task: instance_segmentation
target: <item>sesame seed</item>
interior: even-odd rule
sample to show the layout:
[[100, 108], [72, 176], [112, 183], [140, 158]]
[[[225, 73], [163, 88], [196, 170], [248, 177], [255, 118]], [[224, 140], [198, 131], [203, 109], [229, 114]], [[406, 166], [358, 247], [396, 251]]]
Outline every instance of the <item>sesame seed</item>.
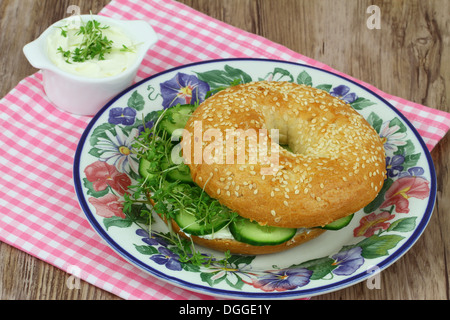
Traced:
[[[259, 152], [252, 145], [253, 141], [251, 137], [245, 137], [250, 140], [244, 146], [234, 145], [234, 155], [245, 154], [245, 163], [239, 163], [232, 172], [215, 166], [213, 172], [217, 172], [215, 189], [219, 195], [241, 192], [248, 192], [246, 188], [240, 190], [240, 185], [247, 186], [256, 195], [260, 187], [269, 188], [271, 197], [284, 197], [283, 202], [287, 207], [291, 189], [296, 196], [302, 192], [317, 201], [324, 201], [321, 197], [317, 197], [312, 193], [324, 195], [317, 190], [325, 189], [325, 176], [332, 175], [336, 167], [347, 172], [345, 177], [340, 176], [341, 181], [348, 181], [359, 174], [358, 179], [369, 185], [373, 177], [381, 177], [371, 184], [376, 191], [381, 190], [383, 183], [380, 178], [387, 176], [384, 167], [384, 149], [379, 147], [380, 143], [378, 135], [359, 135], [358, 131], [366, 126], [363, 117], [348, 108], [346, 104], [336, 99], [328, 99], [328, 94], [310, 87], [302, 86], [300, 91], [296, 89], [297, 85], [263, 81], [257, 86], [241, 86], [235, 91], [227, 89], [210, 100], [203, 103], [203, 112], [197, 115], [200, 120], [205, 119], [203, 129], [215, 128], [219, 130], [232, 129], [280, 129], [280, 138], [287, 140], [295, 152], [284, 158], [286, 151], [282, 150], [277, 170], [267, 177], [260, 172], [260, 166], [268, 164], [268, 158], [262, 159], [260, 154], [255, 160], [248, 155]], [[202, 182], [206, 180], [207, 174], [202, 173], [206, 178], [197, 175], [197, 181]], [[267, 134], [266, 148], [270, 148], [272, 142]], [[214, 156], [214, 160], [218, 165], [222, 158]], [[247, 174], [252, 175], [251, 180], [244, 181]], [[270, 168], [276, 169], [276, 164], [271, 163]], [[188, 124], [190, 128], [194, 128], [193, 121]], [[270, 212], [275, 216], [275, 210]], [[204, 142], [204, 147], [209, 144]]]

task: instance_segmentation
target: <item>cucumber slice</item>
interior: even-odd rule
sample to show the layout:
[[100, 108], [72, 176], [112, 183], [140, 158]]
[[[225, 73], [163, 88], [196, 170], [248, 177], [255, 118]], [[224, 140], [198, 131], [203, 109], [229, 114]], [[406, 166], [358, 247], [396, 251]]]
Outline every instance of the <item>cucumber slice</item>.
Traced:
[[215, 217], [207, 224], [196, 219], [195, 215], [189, 213], [183, 210], [176, 214], [174, 219], [183, 232], [191, 235], [198, 236], [202, 236], [214, 233], [222, 229], [229, 223], [229, 219], [219, 215]]
[[351, 215], [345, 217], [332, 222], [320, 228], [328, 230], [338, 230], [343, 228], [347, 226], [351, 221], [354, 215], [355, 214], [351, 214]]
[[159, 124], [160, 128], [166, 131], [171, 136], [175, 130], [184, 128], [188, 120], [196, 108], [192, 105], [177, 105], [166, 110], [164, 115]]
[[[190, 173], [190, 169], [186, 164], [182, 163], [178, 165], [175, 164], [169, 159], [161, 164], [161, 170], [167, 170], [167, 178], [172, 181], [178, 181], [184, 183], [193, 183]], [[156, 174], [150, 171], [151, 166], [151, 162], [144, 158], [141, 158], [139, 162], [139, 173], [142, 178], [148, 179], [153, 178]]]
[[[193, 183], [193, 181], [191, 177], [190, 170], [189, 166], [183, 163], [178, 164], [178, 165], [172, 162], [170, 155], [169, 158], [161, 165], [162, 169], [163, 170], [167, 170], [167, 178], [172, 181], [178, 181], [184, 183]], [[172, 153], [170, 151], [169, 155]]]
[[149, 179], [155, 176], [153, 174], [149, 171], [151, 166], [151, 162], [145, 159], [146, 158], [141, 158], [139, 162], [139, 173], [141, 176], [142, 177], [146, 179]]
[[188, 166], [182, 163], [173, 167], [167, 172], [167, 176], [170, 180], [175, 181], [179, 181], [183, 183], [193, 183], [193, 181], [190, 174], [190, 170]]
[[254, 221], [240, 217], [231, 222], [229, 228], [233, 236], [237, 241], [257, 246], [274, 245], [281, 244], [293, 238], [297, 230], [296, 228], [286, 228], [267, 226], [261, 226], [255, 221]]

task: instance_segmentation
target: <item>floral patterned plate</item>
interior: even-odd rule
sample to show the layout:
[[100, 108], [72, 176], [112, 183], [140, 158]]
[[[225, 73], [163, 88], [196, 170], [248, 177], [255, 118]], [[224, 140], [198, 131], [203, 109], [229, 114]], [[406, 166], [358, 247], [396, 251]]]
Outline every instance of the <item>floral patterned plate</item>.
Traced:
[[[207, 294], [229, 298], [301, 298], [330, 292], [367, 280], [399, 259], [415, 242], [424, 230], [432, 213], [436, 192], [435, 172], [429, 152], [416, 130], [397, 110], [379, 96], [350, 80], [326, 71], [295, 63], [257, 59], [230, 59], [196, 63], [169, 70], [145, 79], [118, 95], [97, 114], [84, 132], [75, 155], [74, 170], [75, 187], [80, 204], [92, 226], [112, 248], [131, 263], [159, 278], [187, 289]], [[138, 161], [132, 150], [133, 139], [141, 132], [144, 123], [151, 123], [153, 111], [179, 104], [192, 104], [203, 101], [208, 92], [213, 92], [236, 83], [254, 81], [262, 79], [277, 81], [285, 80], [314, 86], [342, 99], [363, 115], [382, 137], [387, 155], [386, 161], [388, 177], [378, 197], [368, 206], [356, 213], [351, 223], [340, 231], [330, 231], [303, 245], [281, 253], [259, 256], [232, 256], [227, 267], [213, 261], [209, 266], [198, 266], [181, 262], [175, 249], [156, 234], [149, 234], [137, 207], [126, 215], [122, 212], [124, 195], [128, 186], [135, 183], [138, 176]], [[156, 223], [151, 230], [165, 232], [165, 225]], [[221, 257], [220, 253], [202, 249], [203, 254]]]

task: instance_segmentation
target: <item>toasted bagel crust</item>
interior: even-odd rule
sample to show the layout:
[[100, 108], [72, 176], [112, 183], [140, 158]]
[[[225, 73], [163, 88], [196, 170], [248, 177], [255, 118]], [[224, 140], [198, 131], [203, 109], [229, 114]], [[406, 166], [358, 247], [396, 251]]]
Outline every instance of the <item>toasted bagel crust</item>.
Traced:
[[[374, 199], [382, 187], [385, 177], [385, 155], [382, 141], [376, 132], [363, 117], [348, 104], [324, 91], [307, 86], [286, 82], [275, 82], [259, 81], [231, 87], [216, 94], [206, 100], [196, 109], [185, 128], [189, 135], [184, 135], [182, 142], [184, 162], [189, 165], [194, 182], [223, 204], [240, 215], [265, 225], [294, 228], [322, 226], [360, 210]], [[276, 151], [279, 144], [269, 136], [267, 148], [274, 153], [255, 159], [252, 155], [259, 154], [249, 139], [245, 145], [235, 142], [230, 150], [226, 137], [233, 129], [244, 137], [250, 137], [253, 130], [258, 134], [260, 129], [266, 129], [269, 134], [271, 129], [279, 129], [280, 144], [288, 144], [292, 152], [280, 147], [278, 158]], [[200, 138], [202, 142], [200, 162], [194, 146]], [[200, 123], [202, 135], [198, 135]], [[216, 151], [220, 145], [222, 153]]]

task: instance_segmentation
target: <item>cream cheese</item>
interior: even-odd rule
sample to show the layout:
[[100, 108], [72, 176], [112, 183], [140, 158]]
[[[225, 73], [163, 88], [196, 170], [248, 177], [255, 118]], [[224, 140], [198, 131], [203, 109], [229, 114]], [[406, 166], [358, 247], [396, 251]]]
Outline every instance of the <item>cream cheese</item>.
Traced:
[[[230, 231], [228, 227], [225, 227], [220, 230], [216, 232], [207, 235], [199, 236], [201, 238], [209, 240], [217, 239], [221, 239], [234, 240], [234, 238]], [[308, 234], [311, 230], [312, 229], [304, 228], [298, 228], [296, 234], [296, 235], [304, 233]]]
[[83, 62], [66, 62], [67, 58], [57, 50], [61, 47], [63, 51], [70, 50], [72, 53], [75, 48], [79, 47], [84, 35], [78, 34], [79, 28], [76, 23], [69, 23], [63, 28], [67, 31], [65, 37], [61, 33], [61, 28], [55, 28], [55, 31], [47, 37], [47, 54], [51, 61], [60, 69], [77, 75], [92, 78], [98, 78], [111, 77], [120, 74], [133, 64], [137, 57], [136, 50], [126, 51], [121, 51], [124, 45], [128, 48], [135, 48], [135, 44], [123, 31], [116, 27], [112, 26], [102, 30], [103, 35], [112, 41], [112, 48], [111, 53], [104, 54], [104, 60], [99, 60], [98, 56], [91, 60], [87, 60]]
[[208, 235], [198, 236], [201, 238], [209, 240], [216, 239], [224, 239], [233, 240], [234, 238], [230, 231], [228, 227], [225, 227]]

